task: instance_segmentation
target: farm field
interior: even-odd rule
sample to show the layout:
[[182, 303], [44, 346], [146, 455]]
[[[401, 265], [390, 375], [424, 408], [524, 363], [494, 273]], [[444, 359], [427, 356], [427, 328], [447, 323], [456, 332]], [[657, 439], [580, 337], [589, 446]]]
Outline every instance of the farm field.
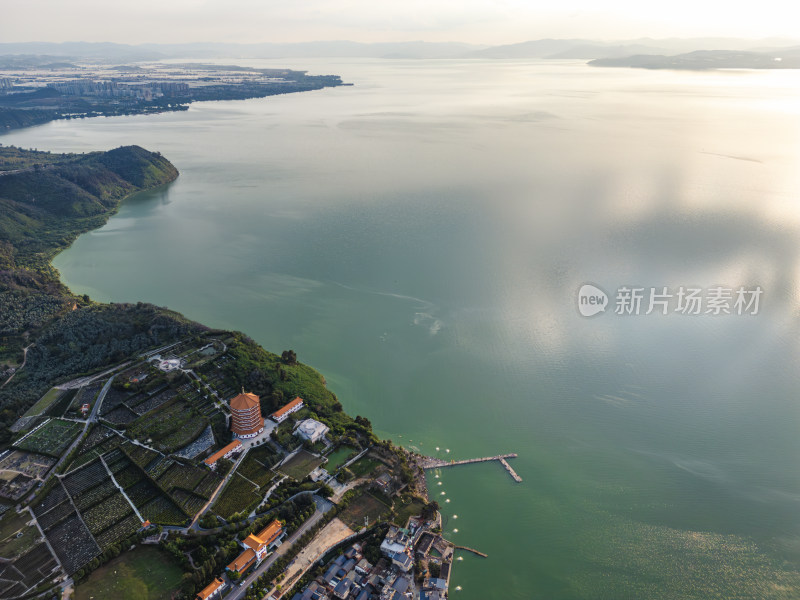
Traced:
[[192, 442], [202, 434], [207, 425], [206, 420], [196, 415], [191, 414], [189, 405], [184, 401], [174, 397], [155, 409], [136, 419], [128, 425], [127, 431], [129, 435], [143, 442], [148, 443], [162, 452], [172, 452], [181, 448]]
[[[0, 557], [6, 558], [10, 559], [30, 549], [39, 535], [36, 527], [26, 525], [31, 519], [31, 515], [27, 510], [19, 515], [11, 508], [0, 520]], [[21, 537], [16, 537], [21, 533]]]
[[301, 450], [287, 461], [275, 470], [295, 479], [299, 481], [303, 479], [323, 462], [323, 459], [304, 450]]
[[56, 419], [52, 419], [44, 425], [14, 444], [17, 449], [43, 454], [57, 458], [62, 454], [82, 430], [84, 426], [80, 423]]
[[341, 520], [349, 527], [357, 531], [364, 526], [366, 516], [370, 525], [381, 517], [387, 515], [391, 508], [385, 504], [370, 493], [365, 492], [361, 495], [353, 500], [338, 517]]
[[245, 458], [238, 468], [237, 472], [259, 486], [264, 487], [274, 478], [274, 474], [271, 469], [274, 464], [278, 462], [278, 454], [268, 443], [264, 445], [250, 449]]
[[96, 570], [83, 582], [76, 587], [74, 596], [75, 600], [109, 599], [122, 600], [170, 600], [175, 592], [180, 588], [182, 573], [180, 567], [174, 564], [170, 557], [156, 547], [148, 546], [139, 546], [132, 551], [122, 555]]
[[252, 510], [261, 499], [264, 492], [266, 492], [266, 487], [258, 492], [251, 482], [250, 482], [237, 473], [235, 473], [213, 505], [212, 510], [218, 515], [225, 519], [229, 519], [235, 513]]
[[60, 390], [56, 388], [52, 388], [29, 409], [24, 413], [23, 417], [29, 417], [39, 415], [44, 412], [65, 393], [64, 390]]
[[0, 580], [2, 584], [2, 598], [15, 598], [34, 588], [52, 575], [59, 566], [45, 544], [39, 544], [17, 558], [13, 562], [0, 565]]

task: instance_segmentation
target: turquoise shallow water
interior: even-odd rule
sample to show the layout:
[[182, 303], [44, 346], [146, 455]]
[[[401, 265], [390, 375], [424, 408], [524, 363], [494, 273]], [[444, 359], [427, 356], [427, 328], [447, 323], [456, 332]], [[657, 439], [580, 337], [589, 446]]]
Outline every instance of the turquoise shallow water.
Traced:
[[[184, 113], [54, 123], [4, 135], [1, 143], [61, 151], [82, 151], [133, 143], [164, 153], [182, 172], [174, 185], [129, 199], [104, 228], [83, 236], [54, 262], [69, 286], [98, 300], [155, 302], [214, 326], [242, 329], [270, 350], [295, 349], [300, 359], [320, 369], [349, 412], [369, 416], [379, 434], [426, 453], [459, 458], [517, 452], [513, 465], [525, 482], [516, 485], [497, 463], [451, 469], [430, 480], [432, 494], [438, 494], [452, 539], [490, 554], [488, 560], [466, 555], [453, 569], [453, 596], [467, 600], [543, 598], [791, 598], [800, 596], [800, 462], [797, 345], [800, 93], [791, 73], [684, 73], [593, 69], [576, 62], [476, 61], [318, 61], [281, 65], [341, 75], [356, 86], [259, 100], [199, 104]], [[761, 286], [764, 292], [758, 316], [578, 315], [575, 291], [589, 281], [612, 293], [620, 286]]]

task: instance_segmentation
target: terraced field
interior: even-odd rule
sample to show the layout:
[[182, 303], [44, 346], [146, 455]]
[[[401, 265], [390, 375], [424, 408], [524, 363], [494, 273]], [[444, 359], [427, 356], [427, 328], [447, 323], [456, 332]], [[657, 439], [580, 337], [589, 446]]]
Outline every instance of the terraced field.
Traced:
[[46, 424], [27, 435], [14, 444], [15, 448], [58, 458], [69, 446], [83, 429], [83, 424], [59, 419], [51, 419]]
[[225, 519], [229, 519], [233, 514], [245, 511], [249, 512], [253, 508], [259, 503], [266, 489], [262, 489], [260, 493], [256, 491], [256, 486], [236, 472], [231, 478], [222, 493], [212, 506], [212, 510], [218, 515]]

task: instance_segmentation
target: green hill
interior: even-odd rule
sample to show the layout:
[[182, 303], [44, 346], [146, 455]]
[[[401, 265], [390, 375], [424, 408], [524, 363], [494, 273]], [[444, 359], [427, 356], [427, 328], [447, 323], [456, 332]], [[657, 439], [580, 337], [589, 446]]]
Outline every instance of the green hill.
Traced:
[[49, 263], [57, 252], [70, 244], [79, 234], [99, 226], [117, 209], [121, 200], [130, 194], [173, 181], [178, 175], [177, 169], [159, 154], [150, 152], [138, 146], [125, 146], [106, 152], [56, 155], [13, 148], [0, 148], [0, 240], [6, 243], [0, 254], [0, 268], [22, 268], [57, 278]]
[[85, 297], [75, 297], [61, 282], [49, 261], [80, 234], [103, 224], [117, 209], [122, 200], [133, 193], [171, 182], [179, 175], [177, 170], [165, 157], [136, 146], [126, 146], [109, 151], [80, 154], [56, 154], [0, 146], [0, 386], [23, 361], [23, 347], [29, 347], [25, 367], [16, 374], [10, 384], [0, 389], [0, 444], [8, 438], [7, 426], [53, 381], [72, 374], [84, 372], [124, 358], [131, 354], [202, 328], [174, 312], [145, 304], [95, 304]]

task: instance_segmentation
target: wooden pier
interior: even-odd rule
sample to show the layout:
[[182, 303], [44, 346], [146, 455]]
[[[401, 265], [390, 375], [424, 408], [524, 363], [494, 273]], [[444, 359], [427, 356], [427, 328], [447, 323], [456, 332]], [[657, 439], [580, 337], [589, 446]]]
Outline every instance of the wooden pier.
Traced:
[[506, 459], [518, 457], [516, 453], [510, 453], [501, 455], [455, 461], [456, 460], [449, 461], [431, 457], [420, 457], [419, 464], [425, 470], [441, 468], [453, 466], [493, 461], [499, 461], [516, 482], [522, 482], [522, 478], [515, 472]]
[[455, 548], [458, 549], [470, 552], [481, 557], [486, 558], [488, 557], [488, 555], [477, 550], [469, 547], [454, 545]]
[[505, 458], [500, 458], [499, 461], [509, 473], [513, 479], [517, 482], [522, 482], [522, 478], [518, 475], [506, 460]]

